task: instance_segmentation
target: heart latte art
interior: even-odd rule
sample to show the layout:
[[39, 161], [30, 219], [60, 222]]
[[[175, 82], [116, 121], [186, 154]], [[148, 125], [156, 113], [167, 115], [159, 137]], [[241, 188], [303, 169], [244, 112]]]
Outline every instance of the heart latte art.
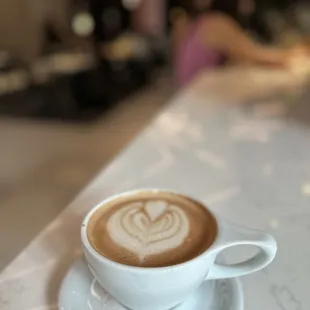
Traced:
[[161, 200], [154, 200], [146, 202], [134, 202], [116, 211], [109, 219], [107, 223], [107, 231], [111, 239], [120, 246], [136, 254], [142, 262], [148, 256], [158, 254], [180, 246], [189, 234], [190, 227], [188, 219], [185, 212], [178, 206]]
[[121, 264], [140, 267], [161, 267], [179, 264], [194, 258], [203, 253], [213, 242], [217, 234], [216, 220], [202, 204], [185, 196], [163, 191], [156, 191], [140, 190], [140, 191], [114, 197], [98, 207], [91, 217], [87, 225], [87, 236], [92, 247], [101, 255], [108, 259]]

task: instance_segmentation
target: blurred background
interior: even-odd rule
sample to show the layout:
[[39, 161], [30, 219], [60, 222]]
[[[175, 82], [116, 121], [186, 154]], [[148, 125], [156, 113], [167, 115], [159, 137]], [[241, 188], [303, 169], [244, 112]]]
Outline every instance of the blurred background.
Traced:
[[[187, 7], [184, 0], [176, 0], [0, 0], [0, 7], [0, 225], [0, 249], [5, 245], [10, 235], [10, 247], [0, 258], [0, 270], [50, 221], [59, 213], [101, 168], [121, 150], [169, 100], [177, 90], [171, 68], [170, 36], [174, 15]], [[297, 37], [310, 32], [310, 5], [309, 1], [271, 0], [259, 0], [250, 19], [240, 15], [239, 22], [261, 42], [282, 44], [295, 41]], [[231, 0], [225, 0], [228, 6]]]

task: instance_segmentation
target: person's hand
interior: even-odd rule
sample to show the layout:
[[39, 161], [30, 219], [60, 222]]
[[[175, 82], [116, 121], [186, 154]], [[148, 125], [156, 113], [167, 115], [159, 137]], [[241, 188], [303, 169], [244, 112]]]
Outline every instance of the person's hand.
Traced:
[[310, 73], [310, 55], [308, 50], [305, 46], [301, 45], [297, 45], [297, 46], [292, 47], [288, 52], [286, 67], [291, 71], [296, 74], [301, 74], [301, 75]]

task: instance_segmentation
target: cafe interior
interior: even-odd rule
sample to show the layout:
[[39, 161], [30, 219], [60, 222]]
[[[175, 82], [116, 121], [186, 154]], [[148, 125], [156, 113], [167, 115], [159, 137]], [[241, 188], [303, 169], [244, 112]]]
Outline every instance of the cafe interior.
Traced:
[[[49, 255], [55, 254], [52, 231], [71, 226], [74, 235], [85, 208], [75, 214], [87, 190], [98, 190], [105, 196], [140, 187], [166, 187], [204, 199], [211, 209], [233, 221], [269, 231], [282, 241], [282, 255], [289, 257], [291, 251], [300, 251], [299, 243], [310, 233], [309, 197], [310, 193], [309, 155], [310, 149], [310, 83], [310, 2], [305, 0], [18, 0], [0, 0], [0, 7], [0, 305], [0, 310], [56, 309], [57, 299], [56, 293], [45, 303], [32, 302], [36, 297], [28, 297], [24, 308], [1, 286], [20, 277], [10, 273], [30, 261], [42, 239]], [[275, 273], [291, 273], [292, 278], [270, 284], [272, 299], [260, 300], [252, 307], [250, 301], [246, 309], [295, 310], [310, 309], [308, 296], [298, 280], [310, 273], [309, 262], [303, 261], [297, 271], [284, 262]], [[209, 48], [208, 41], [223, 34], [223, 48]], [[221, 32], [222, 23], [229, 26], [236, 40]], [[251, 284], [252, 289], [244, 288], [247, 301], [259, 287]], [[279, 65], [281, 56], [287, 51], [286, 65]], [[89, 200], [91, 205], [102, 198], [94, 194]], [[260, 50], [266, 51], [266, 59], [258, 59]], [[256, 47], [253, 58], [249, 57], [252, 44]], [[228, 58], [235, 50], [240, 52], [236, 57]], [[268, 269], [270, 279], [274, 277], [272, 267]], [[180, 82], [185, 71], [192, 73]], [[305, 258], [310, 253], [304, 244], [304, 254]], [[295, 290], [284, 282], [294, 283]], [[68, 261], [61, 270], [69, 266]]]

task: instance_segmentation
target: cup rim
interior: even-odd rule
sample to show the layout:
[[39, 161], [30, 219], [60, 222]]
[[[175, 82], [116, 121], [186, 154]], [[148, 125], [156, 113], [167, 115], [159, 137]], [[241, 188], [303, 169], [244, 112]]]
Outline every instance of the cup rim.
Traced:
[[[109, 264], [118, 268], [137, 271], [138, 272], [146, 272], [165, 271], [174, 269], [178, 269], [184, 266], [194, 262], [211, 253], [215, 246], [220, 234], [219, 229], [220, 226], [217, 218], [214, 214], [205, 204], [198, 200], [187, 195], [173, 190], [148, 188], [140, 188], [127, 191], [112, 195], [98, 203], [90, 209], [84, 218], [81, 225], [81, 240], [83, 245], [87, 250], [93, 256], [98, 260], [107, 264]], [[205, 251], [191, 259], [181, 263], [167, 266], [151, 267], [144, 267], [128, 265], [117, 262], [110, 259], [100, 254], [91, 244], [88, 238], [87, 233], [87, 226], [90, 219], [95, 212], [101, 207], [105, 204], [119, 197], [122, 197], [132, 195], [136, 193], [145, 192], [145, 191], [158, 192], [162, 192], [175, 195], [182, 196], [191, 200], [199, 203], [203, 205], [211, 215], [213, 218], [217, 227], [217, 234], [212, 244]]]

